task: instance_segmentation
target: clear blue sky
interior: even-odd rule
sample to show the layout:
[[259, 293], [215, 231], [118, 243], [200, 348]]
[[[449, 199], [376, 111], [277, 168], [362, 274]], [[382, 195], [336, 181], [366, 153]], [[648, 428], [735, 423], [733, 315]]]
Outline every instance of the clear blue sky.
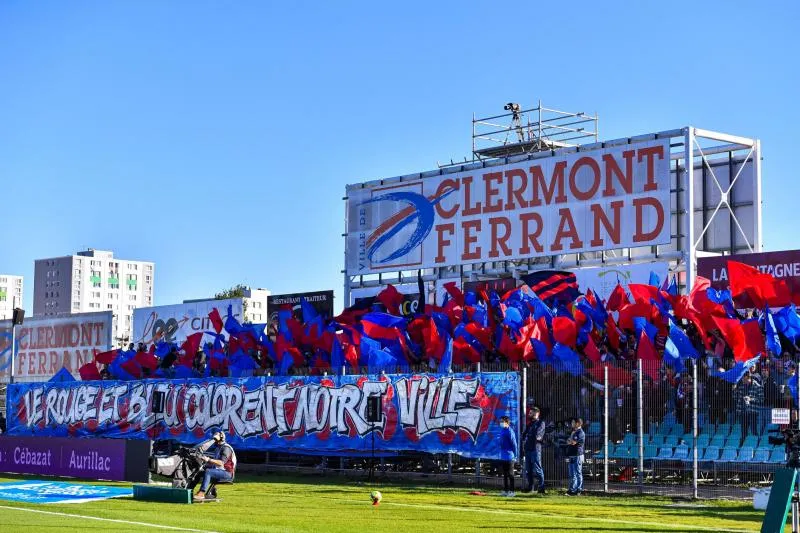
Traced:
[[156, 261], [156, 304], [166, 304], [206, 295], [239, 282], [280, 293], [333, 288], [342, 296], [344, 185], [435, 168], [436, 163], [470, 154], [471, 114], [491, 115], [510, 99], [529, 106], [541, 97], [545, 104], [567, 110], [599, 112], [603, 140], [690, 125], [763, 139], [764, 249], [799, 248], [798, 168], [799, 2], [570, 2], [555, 8], [536, 1], [505, 5], [483, 2], [319, 2], [33, 2], [15, 0], [0, 3], [0, 195], [2, 207], [0, 272], [26, 276], [26, 305], [30, 310], [34, 258], [71, 254], [85, 247], [114, 250], [119, 257]]

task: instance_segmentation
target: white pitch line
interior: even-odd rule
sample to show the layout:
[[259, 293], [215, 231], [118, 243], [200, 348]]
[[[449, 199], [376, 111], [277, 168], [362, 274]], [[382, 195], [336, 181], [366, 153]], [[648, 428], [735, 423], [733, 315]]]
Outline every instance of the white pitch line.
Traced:
[[[474, 507], [460, 507], [444, 505], [420, 504], [388, 502], [381, 502], [381, 505], [387, 505], [435, 510], [446, 510], [509, 515], [527, 516], [593, 522], [630, 525], [640, 525], [685, 530], [707, 531], [737, 533], [757, 533], [759, 530], [743, 529], [722, 529], [715, 527], [696, 525], [689, 525], [670, 523], [651, 522], [606, 518], [599, 517], [595, 518], [543, 513]], [[359, 502], [362, 500], [342, 500], [352, 502]]]
[[0, 505], [0, 509], [6, 509], [44, 514], [50, 515], [71, 517], [76, 518], [109, 522], [148, 527], [180, 531], [185, 531], [199, 533], [216, 533], [218, 532], [195, 529], [171, 526], [148, 523], [143, 522], [104, 518], [91, 516], [68, 513], [48, 511], [19, 507]]

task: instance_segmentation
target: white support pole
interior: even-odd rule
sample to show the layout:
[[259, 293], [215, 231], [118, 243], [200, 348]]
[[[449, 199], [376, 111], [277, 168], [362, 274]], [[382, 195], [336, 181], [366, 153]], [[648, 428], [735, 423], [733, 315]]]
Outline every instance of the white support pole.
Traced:
[[637, 360], [638, 369], [637, 382], [638, 386], [637, 397], [638, 442], [638, 469], [639, 487], [640, 493], [643, 489], [644, 473], [644, 449], [643, 438], [644, 434], [643, 429], [643, 397], [642, 386], [643, 382], [642, 377], [642, 359]]
[[684, 159], [684, 173], [685, 177], [684, 182], [686, 190], [686, 200], [685, 211], [686, 209], [685, 226], [684, 249], [686, 253], [686, 288], [687, 292], [691, 291], [693, 286], [696, 274], [695, 240], [694, 219], [694, 167], [693, 150], [695, 141], [694, 128], [689, 126], [684, 129], [684, 148], [685, 152]]
[[761, 164], [761, 147], [760, 140], [756, 140], [753, 152], [753, 163], [755, 171], [754, 188], [754, 194], [753, 198], [755, 214], [754, 215], [754, 227], [755, 242], [753, 247], [755, 252], [759, 252], [763, 251], [762, 222], [762, 201], [761, 178], [762, 165]]
[[604, 492], [609, 492], [609, 459], [608, 454], [609, 432], [609, 393], [608, 370], [608, 366], [604, 365]]
[[10, 378], [9, 382], [12, 384], [14, 383], [15, 373], [15, 363], [16, 341], [16, 324], [14, 324], [12, 318], [11, 339], [11, 352], [10, 361], [11, 365], [10, 370]]
[[697, 360], [694, 360], [692, 365], [693, 369], [693, 402], [693, 428], [692, 432], [693, 436], [693, 455], [692, 459], [693, 463], [693, 498], [698, 499], [698, 451], [697, 447], [698, 443], [698, 420], [699, 416], [698, 409], [698, 405]]

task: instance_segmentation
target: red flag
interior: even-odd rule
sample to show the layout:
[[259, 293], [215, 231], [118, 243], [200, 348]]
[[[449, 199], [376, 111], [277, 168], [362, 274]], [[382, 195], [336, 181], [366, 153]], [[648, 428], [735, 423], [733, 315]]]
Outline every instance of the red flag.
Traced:
[[177, 359], [176, 366], [183, 366], [191, 369], [194, 365], [194, 358], [195, 354], [184, 354]]
[[606, 325], [607, 331], [607, 336], [609, 343], [614, 350], [618, 352], [620, 345], [620, 335], [615, 322], [613, 316], [609, 313], [607, 317]]
[[456, 364], [463, 364], [467, 362], [479, 363], [481, 359], [480, 355], [477, 350], [462, 338], [456, 338], [453, 342], [453, 362]]
[[108, 351], [95, 354], [95, 359], [98, 363], [105, 364], [111, 364], [116, 358], [118, 354], [118, 350], [112, 350]]
[[[204, 334], [202, 332], [198, 332], [188, 336], [184, 342], [181, 347], [185, 354], [191, 354], [193, 357], [198, 350], [201, 340]], [[236, 352], [234, 350], [231, 354]]]
[[613, 291], [609, 297], [606, 308], [610, 311], [617, 311], [625, 305], [630, 304], [627, 294], [621, 284], [617, 282], [617, 284]]
[[658, 288], [653, 286], [641, 284], [636, 284], [630, 283], [628, 287], [635, 302], [645, 302], [649, 304], [651, 299], [658, 300]]
[[130, 374], [137, 379], [142, 377], [142, 367], [133, 359], [131, 359], [121, 364], [121, 368]]
[[642, 366], [643, 372], [654, 380], [658, 378], [658, 368], [659, 370], [661, 360], [652, 342], [643, 329], [640, 334], [638, 347], [637, 348], [637, 355], [640, 360], [642, 360]]
[[79, 368], [79, 374], [82, 380], [86, 381], [97, 380], [101, 380], [101, 375], [97, 367], [95, 362], [89, 362]]
[[400, 315], [400, 306], [403, 301], [403, 296], [394, 286], [390, 284], [377, 295], [377, 299], [384, 305], [388, 313], [395, 315]]
[[573, 348], [575, 347], [577, 333], [576, 322], [566, 317], [555, 317], [552, 322], [553, 334], [555, 341]]
[[633, 318], [638, 317], [646, 318], [649, 321], [653, 311], [652, 308], [652, 304], [643, 302], [639, 302], [631, 304], [627, 304], [620, 308], [619, 313], [619, 326], [623, 329], [634, 330]]
[[211, 312], [208, 315], [213, 327], [217, 334], [221, 332], [223, 328], [223, 321], [221, 317], [217, 308], [213, 308]]
[[480, 326], [474, 322], [470, 322], [466, 324], [465, 328], [468, 333], [477, 339], [484, 348], [490, 349], [492, 344], [491, 337], [491, 332], [489, 328], [484, 328]]
[[608, 373], [609, 387], [613, 389], [623, 385], [630, 385], [632, 382], [632, 376], [630, 372], [622, 368], [606, 365], [596, 365], [590, 369], [591, 375], [600, 383], [604, 383], [604, 367], [608, 366]]
[[597, 306], [598, 302], [596, 297], [592, 290], [588, 289], [586, 293], [585, 297], [587, 301], [593, 308]]
[[154, 355], [150, 353], [145, 351], [141, 351], [134, 356], [134, 360], [138, 363], [143, 367], [150, 369], [151, 371], [156, 369], [158, 365], [158, 359]]
[[716, 316], [712, 319], [722, 334], [723, 338], [734, 353], [734, 357], [737, 362], [744, 362], [765, 351], [765, 347], [764, 338], [755, 320], [741, 323], [736, 319], [721, 318]]
[[601, 364], [601, 355], [591, 336], [589, 336], [588, 341], [584, 349], [584, 353], [590, 361], [597, 364]]
[[456, 282], [452, 281], [444, 284], [445, 289], [451, 297], [452, 301], [453, 301], [459, 306], [463, 307], [465, 303], [464, 296], [463, 292], [456, 286]]
[[734, 261], [727, 261], [727, 269], [732, 298], [736, 298], [746, 294], [750, 299], [755, 307], [762, 308], [767, 305], [780, 306], [790, 303], [791, 295], [786, 283], [782, 280], [776, 280], [772, 275], [764, 273], [753, 267]]

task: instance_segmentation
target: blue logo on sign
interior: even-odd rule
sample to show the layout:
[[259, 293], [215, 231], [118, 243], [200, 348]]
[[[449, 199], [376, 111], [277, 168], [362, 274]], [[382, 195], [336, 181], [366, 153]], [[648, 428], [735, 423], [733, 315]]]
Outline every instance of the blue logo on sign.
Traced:
[[[391, 262], [407, 254], [420, 245], [432, 230], [435, 218], [435, 206], [456, 189], [451, 189], [429, 199], [421, 194], [410, 192], [392, 192], [364, 201], [362, 205], [372, 203], [391, 201], [405, 206], [394, 215], [382, 223], [370, 236], [367, 240], [367, 255], [371, 262], [380, 264]], [[385, 257], [375, 260], [375, 255], [380, 251], [381, 247], [389, 241], [412, 222], [416, 222], [416, 228], [407, 241]]]

